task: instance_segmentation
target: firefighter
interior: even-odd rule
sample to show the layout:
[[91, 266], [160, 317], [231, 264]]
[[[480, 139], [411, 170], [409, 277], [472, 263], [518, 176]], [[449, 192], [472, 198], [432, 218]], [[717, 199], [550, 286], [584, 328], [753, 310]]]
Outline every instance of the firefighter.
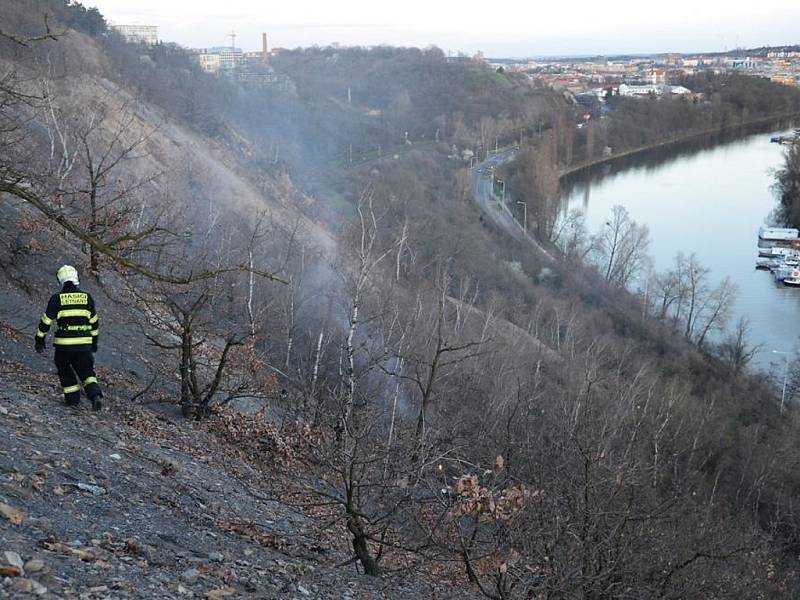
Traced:
[[73, 266], [64, 265], [57, 272], [57, 278], [62, 287], [61, 292], [51, 296], [44, 314], [41, 318], [35, 338], [35, 351], [41, 354], [45, 349], [45, 339], [53, 321], [57, 324], [53, 340], [55, 349], [54, 360], [63, 390], [66, 406], [78, 406], [82, 387], [89, 399], [93, 410], [98, 412], [102, 407], [102, 393], [95, 374], [93, 353], [97, 352], [99, 322], [92, 296], [79, 288], [78, 272]]

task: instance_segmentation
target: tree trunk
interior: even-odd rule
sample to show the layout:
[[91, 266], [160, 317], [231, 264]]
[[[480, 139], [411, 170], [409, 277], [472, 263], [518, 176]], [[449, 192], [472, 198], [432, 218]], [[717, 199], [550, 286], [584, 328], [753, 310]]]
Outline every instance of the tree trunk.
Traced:
[[[89, 232], [92, 237], [97, 237], [97, 227], [98, 223], [97, 214], [97, 201], [95, 185], [93, 183], [90, 195], [90, 215]], [[99, 262], [99, 256], [95, 247], [91, 245], [89, 246], [90, 258], [90, 270], [93, 275], [98, 274]]]
[[376, 561], [370, 554], [367, 543], [367, 539], [362, 526], [360, 518], [356, 515], [352, 514], [348, 516], [347, 525], [349, 530], [353, 536], [352, 544], [356, 556], [363, 566], [366, 575], [375, 576], [380, 575], [380, 569]]
[[192, 335], [190, 323], [184, 321], [182, 329], [182, 333], [180, 374], [181, 380], [181, 410], [184, 417], [190, 417], [192, 410], [192, 396], [190, 386], [191, 357], [192, 349]]

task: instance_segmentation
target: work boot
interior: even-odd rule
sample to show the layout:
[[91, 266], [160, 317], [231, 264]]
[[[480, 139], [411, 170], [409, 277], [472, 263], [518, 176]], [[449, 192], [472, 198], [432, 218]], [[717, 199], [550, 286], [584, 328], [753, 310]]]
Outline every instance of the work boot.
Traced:
[[90, 399], [93, 412], [94, 411], [100, 411], [102, 407], [102, 403], [101, 400], [102, 396], [101, 395], [97, 395], [95, 396], [94, 396]]

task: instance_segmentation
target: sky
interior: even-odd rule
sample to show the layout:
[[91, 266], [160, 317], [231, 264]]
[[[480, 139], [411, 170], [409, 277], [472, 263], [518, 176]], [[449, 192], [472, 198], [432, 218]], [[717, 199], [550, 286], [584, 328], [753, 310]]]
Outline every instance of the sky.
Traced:
[[667, 0], [660, 2], [644, 0], [496, 0], [480, 2], [473, 0], [406, 0], [391, 2], [376, 0], [278, 0], [85, 0], [84, 6], [95, 6], [111, 21], [122, 24], [132, 23], [158, 25], [160, 39], [191, 47], [230, 45], [230, 32], [237, 32], [236, 45], [246, 50], [260, 49], [262, 31], [267, 32], [270, 48], [336, 44], [347, 45], [371, 45], [384, 44], [423, 47], [433, 44], [450, 53], [483, 51], [488, 57], [714, 51], [745, 47], [800, 43], [800, 0]]

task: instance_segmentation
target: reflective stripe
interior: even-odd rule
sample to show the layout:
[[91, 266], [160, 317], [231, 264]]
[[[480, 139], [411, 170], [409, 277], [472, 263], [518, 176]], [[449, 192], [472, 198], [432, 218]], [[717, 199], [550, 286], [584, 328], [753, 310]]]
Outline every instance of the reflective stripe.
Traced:
[[92, 337], [97, 337], [99, 333], [99, 330], [94, 330], [90, 332]]
[[45, 314], [44, 313], [41, 319], [42, 323], [49, 327], [52, 323], [54, 321]]
[[37, 330], [36, 335], [36, 337], [43, 338], [46, 336], [46, 333], [42, 332]]
[[56, 337], [53, 341], [53, 345], [88, 345], [92, 344], [92, 337], [76, 337], [72, 338]]
[[94, 316], [89, 319], [89, 323], [92, 324], [96, 323], [98, 320], [98, 316], [96, 313]]
[[65, 387], [63, 389], [64, 394], [79, 392], [81, 389], [80, 385], [76, 385]]
[[61, 319], [63, 317], [82, 317], [91, 318], [91, 312], [87, 309], [68, 309], [59, 311], [57, 315], [57, 319]]
[[97, 383], [97, 378], [93, 376], [91, 377], [89, 377], [83, 381], [83, 386], [86, 386], [92, 383]]

